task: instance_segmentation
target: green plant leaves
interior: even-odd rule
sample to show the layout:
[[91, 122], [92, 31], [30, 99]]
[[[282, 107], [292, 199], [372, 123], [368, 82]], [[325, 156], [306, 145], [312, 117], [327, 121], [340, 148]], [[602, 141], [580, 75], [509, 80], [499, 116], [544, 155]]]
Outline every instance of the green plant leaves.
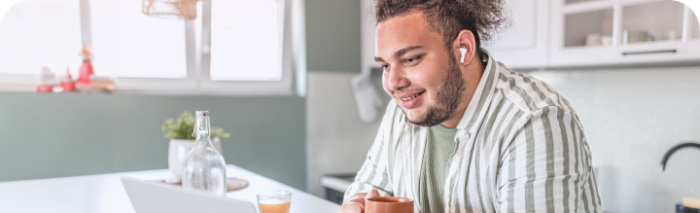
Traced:
[[[165, 137], [172, 139], [192, 140], [197, 139], [191, 135], [194, 128], [195, 122], [195, 118], [190, 112], [184, 111], [175, 123], [173, 123], [173, 119], [167, 119], [162, 127], [162, 131], [166, 132]], [[211, 127], [210, 131], [211, 137], [228, 138], [232, 136], [221, 128], [217, 127]]]

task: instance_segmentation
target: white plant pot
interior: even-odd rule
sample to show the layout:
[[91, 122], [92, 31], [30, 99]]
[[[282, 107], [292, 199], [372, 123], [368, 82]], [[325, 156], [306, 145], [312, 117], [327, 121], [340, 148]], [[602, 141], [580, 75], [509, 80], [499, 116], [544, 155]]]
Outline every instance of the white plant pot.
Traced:
[[[194, 145], [196, 140], [189, 140], [171, 139], [169, 144], [168, 161], [168, 165], [169, 169], [175, 176], [180, 181], [182, 173], [182, 164], [187, 154]], [[212, 143], [215, 148], [219, 153], [223, 155], [220, 140], [217, 138], [212, 139]]]

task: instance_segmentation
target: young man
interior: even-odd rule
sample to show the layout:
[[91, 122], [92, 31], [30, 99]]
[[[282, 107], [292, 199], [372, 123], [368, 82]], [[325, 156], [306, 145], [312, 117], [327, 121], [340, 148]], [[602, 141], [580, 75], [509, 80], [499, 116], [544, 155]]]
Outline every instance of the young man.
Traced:
[[414, 199], [416, 212], [430, 213], [453, 212], [602, 212], [601, 206], [592, 169], [590, 152], [578, 117], [568, 101], [546, 84], [527, 75], [510, 71], [480, 48], [480, 38], [489, 38], [502, 22], [502, 0], [376, 0], [376, 62], [383, 67], [383, 88], [393, 98], [383, 119], [379, 132], [363, 166], [347, 192], [340, 212], [347, 213], [363, 212], [365, 198], [377, 196], [409, 197]]

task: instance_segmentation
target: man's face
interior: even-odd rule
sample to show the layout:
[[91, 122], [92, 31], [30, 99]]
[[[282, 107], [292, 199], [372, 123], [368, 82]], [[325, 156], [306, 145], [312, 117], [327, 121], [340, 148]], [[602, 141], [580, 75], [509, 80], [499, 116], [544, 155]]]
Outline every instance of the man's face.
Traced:
[[377, 28], [375, 61], [384, 68], [383, 79], [383, 87], [405, 113], [410, 122], [424, 126], [430, 126], [438, 124], [449, 118], [460, 103], [464, 86], [464, 81], [456, 59], [445, 47], [441, 35], [436, 32], [430, 30], [421, 12], [394, 17], [379, 23]]

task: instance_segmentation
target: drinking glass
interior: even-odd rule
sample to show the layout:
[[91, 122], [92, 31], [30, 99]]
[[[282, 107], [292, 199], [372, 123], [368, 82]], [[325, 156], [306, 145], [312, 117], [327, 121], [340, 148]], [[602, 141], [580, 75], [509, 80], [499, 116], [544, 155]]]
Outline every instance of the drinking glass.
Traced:
[[290, 206], [291, 200], [291, 192], [284, 190], [274, 190], [270, 191], [262, 191], [257, 194], [258, 205], [261, 213], [289, 213]]

